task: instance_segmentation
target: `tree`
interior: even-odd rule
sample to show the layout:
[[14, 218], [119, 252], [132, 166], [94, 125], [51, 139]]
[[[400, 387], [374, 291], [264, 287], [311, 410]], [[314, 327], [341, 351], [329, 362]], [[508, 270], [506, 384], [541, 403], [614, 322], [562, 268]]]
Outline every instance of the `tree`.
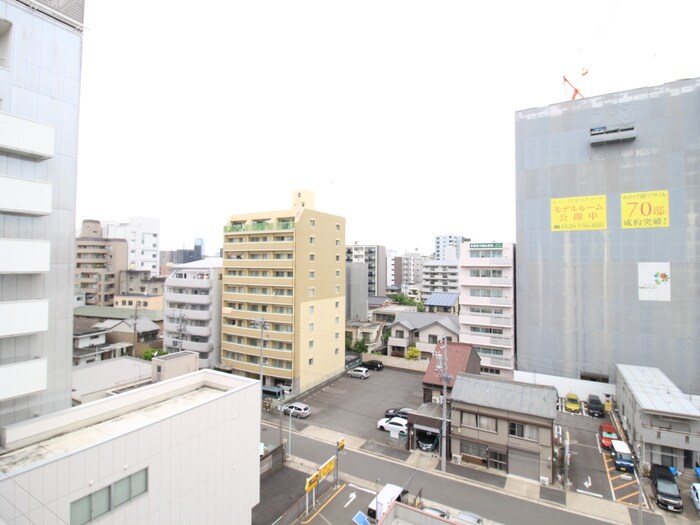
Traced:
[[351, 332], [346, 332], [345, 335], [345, 347], [346, 351], [351, 351], [352, 349], [352, 341], [353, 337]]
[[354, 346], [354, 351], [358, 353], [365, 353], [369, 350], [365, 341], [361, 339], [360, 339], [358, 340], [357, 340]]
[[144, 351], [143, 355], [143, 359], [147, 361], [151, 361], [153, 357], [159, 357], [157, 356], [167, 355], [166, 351], [162, 349], [149, 348]]
[[417, 360], [421, 357], [421, 352], [418, 348], [414, 347], [409, 347], [406, 352], [406, 359], [413, 360]]

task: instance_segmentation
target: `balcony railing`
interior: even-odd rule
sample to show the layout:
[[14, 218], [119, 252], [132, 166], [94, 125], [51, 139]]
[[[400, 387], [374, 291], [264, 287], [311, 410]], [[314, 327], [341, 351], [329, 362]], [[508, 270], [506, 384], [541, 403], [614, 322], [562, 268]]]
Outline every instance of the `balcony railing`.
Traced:
[[290, 230], [294, 229], [294, 222], [290, 220], [291, 221], [283, 221], [260, 223], [248, 223], [244, 224], [236, 223], [225, 226], [224, 229], [225, 233], [247, 232], [281, 230]]

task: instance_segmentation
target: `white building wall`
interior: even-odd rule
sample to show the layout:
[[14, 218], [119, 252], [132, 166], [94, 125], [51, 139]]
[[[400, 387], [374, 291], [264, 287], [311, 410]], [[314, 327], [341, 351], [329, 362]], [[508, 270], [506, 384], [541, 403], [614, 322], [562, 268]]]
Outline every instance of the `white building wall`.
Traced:
[[160, 222], [158, 218], [140, 217], [130, 217], [128, 223], [109, 221], [103, 223], [104, 235], [107, 239], [116, 238], [126, 239], [129, 247], [128, 254], [128, 269], [133, 270], [146, 270], [154, 277], [159, 275], [159, 236]]
[[[0, 357], [4, 372], [21, 386], [27, 380], [32, 386], [0, 395], [0, 427], [71, 406], [73, 284], [78, 121], [81, 69], [82, 35], [79, 24], [69, 25], [42, 14], [42, 1], [28, 6], [13, 0], [0, 0], [0, 17], [6, 30], [0, 37], [0, 97], [2, 104], [0, 115], [0, 242], [0, 307], [5, 315], [1, 316]], [[8, 320], [20, 317], [18, 308], [37, 316], [35, 320], [23, 319], [13, 327]], [[42, 361], [40, 381], [30, 376], [34, 361]], [[82, 11], [83, 1], [71, 2], [77, 11]], [[60, 12], [65, 6], [52, 6]]]
[[512, 380], [515, 367], [515, 252], [513, 243], [482, 243], [468, 242], [463, 245], [461, 255], [459, 273], [460, 332], [459, 341], [471, 344], [481, 357], [482, 372], [494, 374]]
[[[92, 442], [81, 442], [82, 438], [70, 433], [54, 440], [54, 450], [61, 449], [62, 453], [41, 461], [20, 462], [14, 468], [9, 454], [0, 455], [0, 467], [5, 475], [0, 478], [0, 523], [15, 525], [27, 523], [71, 523], [70, 514], [71, 503], [144, 469], [148, 469], [148, 490], [94, 521], [104, 525], [119, 525], [127, 523], [168, 524], [178, 523], [187, 524], [251, 523], [252, 509], [259, 501], [259, 482], [260, 398], [258, 382], [237, 378], [239, 386], [164, 419], [155, 421], [143, 416], [135, 417], [127, 430], [122, 432], [129, 417], [129, 394], [103, 399], [76, 407], [57, 416], [66, 420], [73, 414], [84, 414], [87, 422], [91, 413], [99, 414], [103, 408], [122, 403], [125, 413], [112, 423], [108, 420], [94, 427]], [[172, 386], [198, 380], [198, 374], [225, 374], [203, 371], [138, 390], [143, 404], [154, 391], [152, 405], [156, 405]], [[79, 428], [80, 418], [72, 424]], [[49, 428], [56, 420], [47, 421]], [[29, 427], [27, 433], [37, 433]]]

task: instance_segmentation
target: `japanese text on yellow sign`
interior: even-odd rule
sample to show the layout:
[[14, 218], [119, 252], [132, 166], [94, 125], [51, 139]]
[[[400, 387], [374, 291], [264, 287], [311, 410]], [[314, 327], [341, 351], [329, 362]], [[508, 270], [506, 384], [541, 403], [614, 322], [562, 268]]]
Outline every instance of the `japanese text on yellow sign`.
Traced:
[[668, 191], [653, 191], [621, 194], [620, 200], [622, 229], [647, 228], [664, 228], [670, 226], [669, 210]]
[[335, 458], [330, 458], [319, 470], [319, 477], [322, 479], [332, 472], [335, 467]]
[[551, 199], [551, 231], [599, 230], [603, 230], [607, 228], [607, 218], [606, 195], [594, 195], [592, 196], [586, 196]]

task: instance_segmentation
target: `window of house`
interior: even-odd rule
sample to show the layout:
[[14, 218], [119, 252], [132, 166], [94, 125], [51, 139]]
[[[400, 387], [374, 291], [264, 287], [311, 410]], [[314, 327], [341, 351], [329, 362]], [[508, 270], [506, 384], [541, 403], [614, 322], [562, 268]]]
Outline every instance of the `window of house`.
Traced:
[[497, 432], [497, 422], [496, 418], [488, 416], [466, 412], [462, 412], [461, 425], [482, 430], [493, 432]]
[[495, 375], [500, 375], [501, 373], [500, 369], [488, 367], [481, 367], [480, 371], [484, 374]]
[[538, 427], [532, 425], [514, 422], [509, 422], [509, 435], [512, 436], [534, 441], [537, 441], [539, 436], [538, 433]]
[[395, 333], [395, 337], [400, 338], [404, 338], [404, 331], [402, 330], [396, 330]]
[[438, 336], [436, 335], [429, 335], [428, 338], [428, 342], [431, 344], [437, 344], [438, 342]]

